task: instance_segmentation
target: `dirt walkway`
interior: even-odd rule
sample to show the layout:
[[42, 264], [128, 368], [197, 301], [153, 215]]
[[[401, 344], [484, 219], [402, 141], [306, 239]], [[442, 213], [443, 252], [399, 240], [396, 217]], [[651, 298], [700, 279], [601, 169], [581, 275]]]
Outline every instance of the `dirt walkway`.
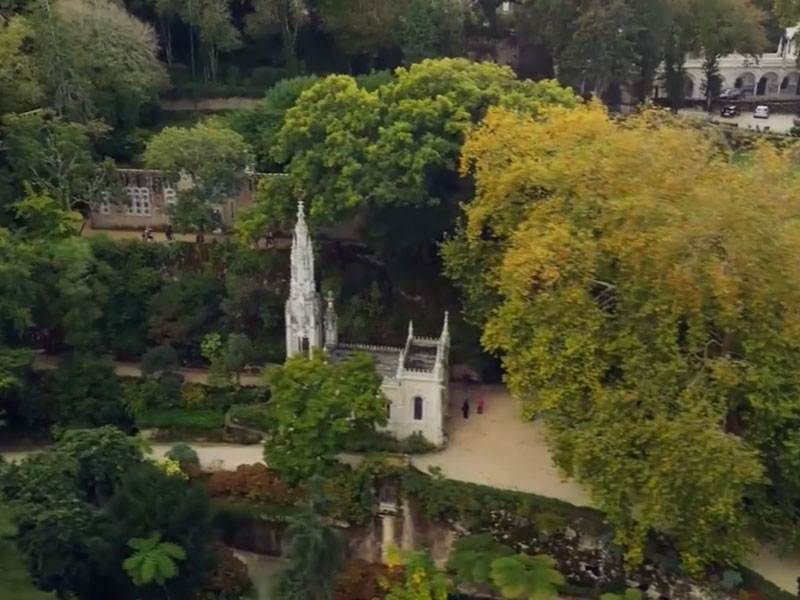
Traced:
[[163, 99], [160, 104], [162, 109], [166, 111], [217, 111], [251, 109], [257, 107], [262, 100], [261, 98], [239, 97], [205, 98], [192, 99], [188, 98], [172, 99]]
[[[202, 369], [185, 368], [175, 369], [175, 373], [182, 375], [184, 380], [191, 383], [208, 384], [209, 371]], [[114, 371], [119, 377], [138, 378], [143, 377], [140, 365], [137, 363], [114, 361]], [[42, 355], [38, 355], [34, 360], [33, 366], [34, 370], [43, 371], [57, 369], [60, 363], [60, 357], [56, 356]], [[263, 378], [260, 374], [251, 374], [242, 374], [240, 378], [240, 384], [245, 387], [260, 387], [266, 385]]]
[[[104, 236], [114, 240], [142, 240], [142, 229], [94, 229], [88, 221], [81, 231], [81, 237], [87, 237]], [[192, 233], [174, 233], [174, 241], [196, 243], [196, 235]], [[227, 238], [227, 234], [221, 233], [217, 234], [213, 233], [205, 233], [205, 239], [206, 243], [211, 243], [215, 241], [221, 241]], [[167, 243], [165, 234], [160, 231], [153, 231], [153, 242]]]

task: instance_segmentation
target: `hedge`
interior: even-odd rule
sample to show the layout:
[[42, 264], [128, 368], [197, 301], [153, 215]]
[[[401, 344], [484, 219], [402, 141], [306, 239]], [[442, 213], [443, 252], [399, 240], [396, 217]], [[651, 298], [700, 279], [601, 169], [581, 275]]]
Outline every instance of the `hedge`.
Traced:
[[136, 419], [136, 424], [140, 429], [157, 428], [179, 428], [187, 430], [204, 431], [222, 429], [225, 424], [225, 415], [223, 410], [207, 409], [165, 408], [153, 408], [142, 412]]

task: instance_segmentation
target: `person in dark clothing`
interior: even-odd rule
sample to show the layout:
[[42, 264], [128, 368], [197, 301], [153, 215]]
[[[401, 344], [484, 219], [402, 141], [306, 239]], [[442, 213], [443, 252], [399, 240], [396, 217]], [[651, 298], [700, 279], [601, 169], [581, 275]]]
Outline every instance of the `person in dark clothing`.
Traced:
[[174, 233], [173, 228], [171, 224], [167, 224], [165, 231], [166, 240], [169, 241], [173, 241], [174, 237]]
[[462, 410], [463, 418], [468, 420], [469, 416], [470, 409], [469, 398], [465, 399], [462, 405]]

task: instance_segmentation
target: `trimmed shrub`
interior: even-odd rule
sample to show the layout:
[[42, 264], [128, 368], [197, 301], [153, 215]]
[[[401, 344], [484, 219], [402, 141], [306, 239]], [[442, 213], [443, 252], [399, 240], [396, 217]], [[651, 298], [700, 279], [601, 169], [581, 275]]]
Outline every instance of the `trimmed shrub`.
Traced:
[[172, 428], [177, 428], [188, 431], [196, 431], [200, 432], [224, 428], [225, 414], [220, 411], [207, 409], [195, 410], [189, 410], [181, 408], [153, 408], [145, 411], [136, 417], [136, 424], [140, 429], [151, 428], [167, 429]]
[[178, 356], [175, 350], [169, 345], [161, 345], [150, 349], [141, 357], [141, 367], [143, 375], [149, 375], [164, 372], [172, 371], [178, 367]]

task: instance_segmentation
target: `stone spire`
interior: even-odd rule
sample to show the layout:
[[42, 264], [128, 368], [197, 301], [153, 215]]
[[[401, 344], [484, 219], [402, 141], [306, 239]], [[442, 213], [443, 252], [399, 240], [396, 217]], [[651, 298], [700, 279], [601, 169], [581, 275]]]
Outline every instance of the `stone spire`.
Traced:
[[312, 244], [305, 218], [303, 201], [298, 201], [297, 220], [293, 236], [291, 252], [291, 296], [302, 296], [307, 297], [316, 293], [315, 288], [313, 254]]
[[294, 232], [291, 251], [291, 265], [290, 294], [286, 304], [286, 334], [287, 358], [299, 352], [310, 352], [315, 348], [320, 348], [322, 344], [321, 298], [317, 292], [314, 276], [314, 263], [312, 242], [305, 219], [304, 205], [301, 200], [298, 204], [297, 220]]
[[335, 348], [338, 343], [338, 320], [334, 305], [334, 299], [333, 292], [329, 290], [326, 297], [327, 305], [324, 317], [324, 328], [325, 348]]
[[445, 341], [449, 340], [449, 312], [445, 310], [443, 328], [441, 333], [440, 340]]

